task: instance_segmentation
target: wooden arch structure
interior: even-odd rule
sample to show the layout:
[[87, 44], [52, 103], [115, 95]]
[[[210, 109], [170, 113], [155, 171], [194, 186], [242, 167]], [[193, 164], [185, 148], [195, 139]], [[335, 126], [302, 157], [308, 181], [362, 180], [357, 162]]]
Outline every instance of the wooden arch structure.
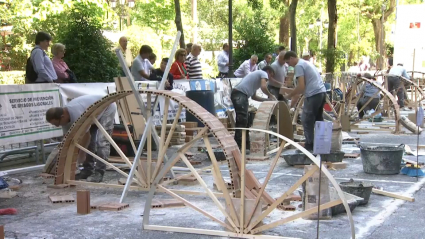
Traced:
[[[256, 234], [297, 219], [317, 212], [317, 207], [291, 215], [279, 220], [260, 225], [263, 219], [275, 211], [282, 202], [315, 172], [319, 169], [320, 161], [292, 140], [276, 133], [259, 129], [250, 129], [251, 131], [273, 135], [282, 141], [276, 155], [273, 160], [265, 181], [261, 185], [252, 172], [246, 169], [245, 143], [243, 143], [241, 152], [233, 138], [218, 119], [196, 103], [188, 98], [175, 92], [159, 90], [140, 90], [139, 94], [146, 94], [148, 99], [147, 112], [150, 112], [150, 96], [159, 96], [164, 98], [167, 109], [171, 100], [178, 104], [177, 116], [184, 108], [195, 116], [205, 125], [191, 141], [183, 145], [169, 160], [165, 161], [164, 158], [179, 117], [175, 117], [171, 127], [167, 127], [166, 123], [168, 118], [167, 114], [163, 115], [159, 147], [155, 164], [153, 165], [151, 137], [147, 135], [147, 168], [139, 164], [133, 181], [136, 186], [129, 187], [133, 190], [149, 191], [148, 198], [145, 204], [145, 210], [143, 223], [144, 229], [224, 236], [248, 238], [265, 238]], [[64, 184], [119, 188], [124, 188], [124, 185], [74, 181], [74, 174], [76, 170], [78, 150], [81, 150], [103, 162], [116, 171], [117, 176], [129, 177], [125, 172], [86, 149], [80, 143], [89, 127], [94, 123], [115, 149], [127, 165], [131, 167], [132, 163], [108, 135], [96, 117], [112, 103], [132, 94], [132, 91], [123, 91], [109, 94], [88, 108], [84, 114], [73, 124], [60, 145], [55, 178], [55, 184]], [[149, 225], [150, 210], [153, 198], [157, 192], [165, 193], [183, 203], [189, 208], [201, 213], [218, 226], [226, 229], [227, 231]], [[279, 197], [273, 200], [266, 191], [266, 187], [282, 151], [287, 144], [292, 145], [302, 151], [313, 161], [316, 167], [309, 171]], [[202, 139], [207, 149], [211, 160], [211, 166], [200, 168], [194, 168], [184, 154], [193, 144]], [[350, 224], [352, 238], [355, 238], [355, 230], [349, 207], [340, 188], [326, 167], [322, 167], [322, 173], [328, 178], [338, 192], [339, 199], [320, 205], [322, 210], [342, 203], [346, 209]], [[231, 190], [227, 189], [223, 177], [222, 171], [213, 151], [209, 134], [214, 136], [225, 155], [231, 181]], [[193, 175], [196, 177], [204, 192], [187, 191], [174, 189], [171, 183]], [[220, 196], [224, 198], [223, 203], [217, 199], [218, 195], [208, 186], [200, 175], [207, 168], [211, 169], [216, 174], [215, 181], [223, 192]], [[163, 181], [163, 177], [172, 170], [173, 166], [180, 161], [185, 164], [190, 173], [179, 176], [171, 180]], [[208, 195], [215, 207], [214, 212], [207, 212], [202, 206], [196, 205], [198, 201], [193, 201], [193, 195]], [[259, 202], [263, 202], [268, 206], [263, 212]], [[120, 110], [118, 111], [125, 126], [126, 120]], [[254, 210], [249, 210], [248, 203], [254, 203]], [[246, 138], [246, 129], [243, 129], [243, 137]], [[183, 198], [186, 194], [190, 194], [190, 198]], [[136, 144], [132, 143], [134, 149]], [[189, 221], [192, 219], [184, 218]]]
[[[292, 127], [289, 109], [286, 103], [281, 101], [265, 101], [267, 102], [262, 102], [256, 112], [253, 122], [252, 128], [258, 129], [269, 130], [270, 121], [273, 114], [277, 119], [277, 132], [281, 135], [293, 140], [293, 127]], [[257, 132], [251, 135], [250, 139], [250, 152], [249, 159], [256, 160], [264, 160], [268, 159], [267, 152], [271, 150], [269, 138], [265, 133]]]

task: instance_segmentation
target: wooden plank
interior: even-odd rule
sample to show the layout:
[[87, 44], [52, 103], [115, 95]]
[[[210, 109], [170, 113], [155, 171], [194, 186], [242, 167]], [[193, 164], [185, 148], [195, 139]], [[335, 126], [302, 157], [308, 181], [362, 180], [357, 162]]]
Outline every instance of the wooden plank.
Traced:
[[395, 198], [398, 199], [404, 200], [412, 202], [416, 201], [415, 200], [415, 198], [401, 195], [394, 193], [389, 192], [381, 190], [380, 190], [373, 188], [372, 191], [373, 193], [382, 195]]

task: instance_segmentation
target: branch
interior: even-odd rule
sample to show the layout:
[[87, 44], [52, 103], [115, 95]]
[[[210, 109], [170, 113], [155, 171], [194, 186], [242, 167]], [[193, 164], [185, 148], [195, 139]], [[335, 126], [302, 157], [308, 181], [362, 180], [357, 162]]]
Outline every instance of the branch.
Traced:
[[384, 21], [387, 21], [387, 18], [394, 12], [396, 4], [396, 1], [394, 0], [390, 0], [390, 5], [386, 11], [384, 13]]

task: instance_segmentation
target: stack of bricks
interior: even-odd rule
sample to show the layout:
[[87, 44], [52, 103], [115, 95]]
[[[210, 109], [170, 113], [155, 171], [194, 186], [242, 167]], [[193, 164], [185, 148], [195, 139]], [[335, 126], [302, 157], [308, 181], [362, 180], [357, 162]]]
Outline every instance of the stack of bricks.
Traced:
[[229, 128], [229, 123], [228, 118], [219, 118], [219, 121], [223, 124], [226, 129]]
[[[180, 125], [176, 125], [176, 127], [174, 130], [170, 143], [170, 145], [181, 145], [185, 143], [186, 134], [185, 129], [185, 127]], [[164, 127], [166, 127], [166, 131], [165, 136], [167, 138], [170, 132], [170, 130], [172, 126], [172, 124], [168, 124]], [[161, 135], [161, 131], [163, 126], [159, 125], [155, 127], [157, 131], [158, 135]]]
[[[252, 128], [259, 129], [268, 130], [271, 115], [275, 106], [275, 104], [278, 102], [271, 101], [267, 102], [263, 102], [258, 109], [253, 122]], [[255, 157], [263, 158], [262, 161], [269, 158], [264, 156], [266, 156], [268, 141], [268, 137], [266, 133], [260, 132], [256, 132], [252, 134], [251, 133], [250, 158]]]
[[185, 138], [185, 142], [188, 142], [192, 140], [194, 135], [195, 136], [196, 136], [198, 123], [196, 122], [182, 122], [179, 124], [185, 127], [186, 136]]

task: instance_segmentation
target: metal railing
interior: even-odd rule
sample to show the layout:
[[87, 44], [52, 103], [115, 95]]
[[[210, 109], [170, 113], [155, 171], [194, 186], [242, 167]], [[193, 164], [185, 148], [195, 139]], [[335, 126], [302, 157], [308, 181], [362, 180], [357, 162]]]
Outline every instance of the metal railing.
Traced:
[[0, 162], [16, 160], [17, 159], [34, 157], [36, 163], [38, 164], [40, 161], [40, 152], [41, 154], [41, 159], [44, 164], [46, 160], [46, 147], [52, 147], [57, 145], [61, 142], [55, 142], [45, 143], [44, 140], [39, 140], [30, 142], [5, 145], [0, 146]]

